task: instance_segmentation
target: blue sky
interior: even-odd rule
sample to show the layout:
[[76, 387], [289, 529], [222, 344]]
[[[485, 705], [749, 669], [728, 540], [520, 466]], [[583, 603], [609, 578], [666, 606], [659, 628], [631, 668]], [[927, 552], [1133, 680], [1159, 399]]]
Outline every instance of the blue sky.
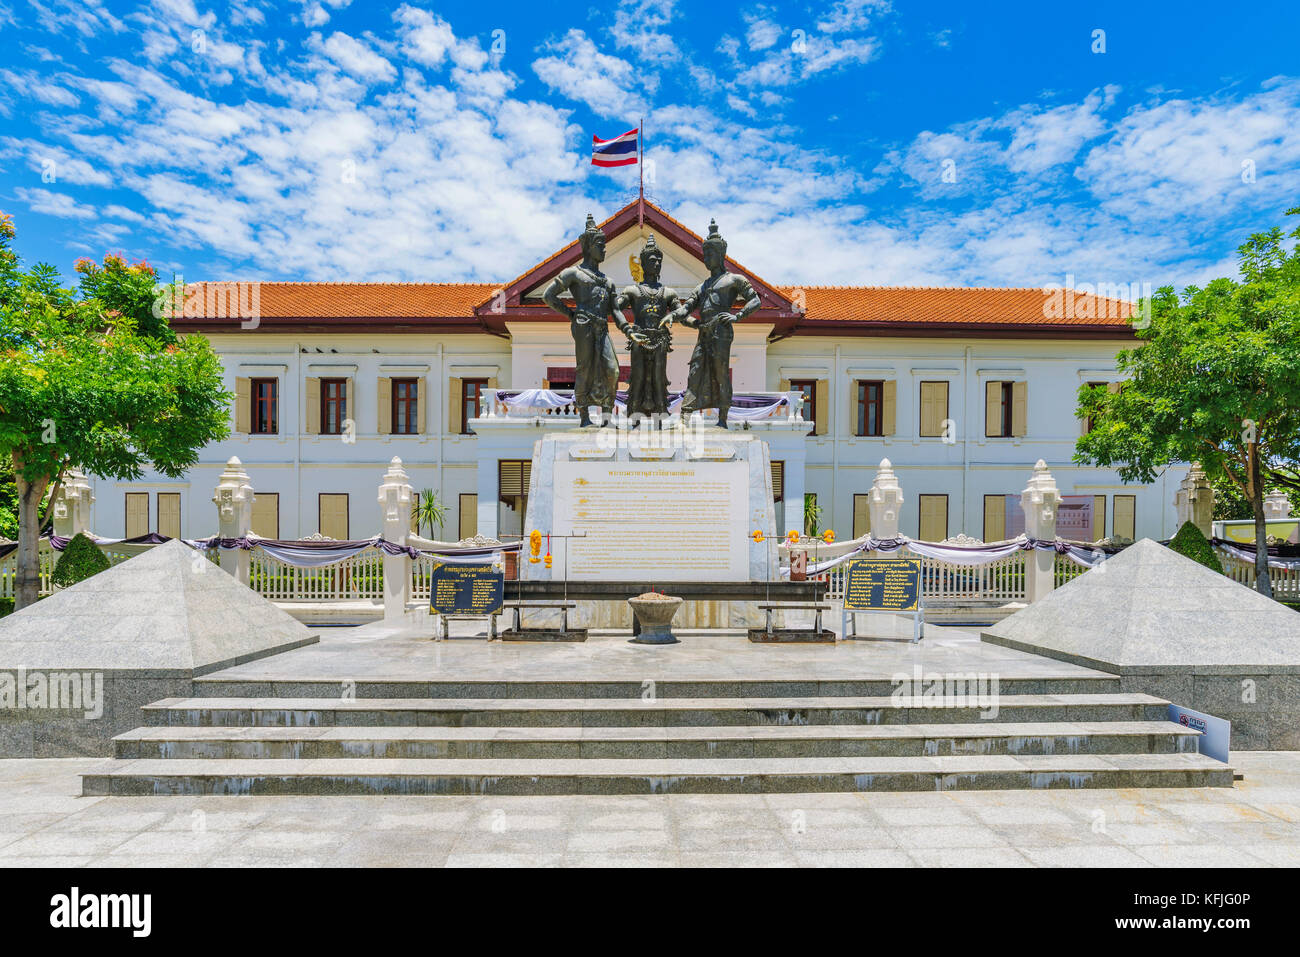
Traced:
[[645, 116], [650, 197], [699, 232], [716, 216], [733, 256], [772, 281], [793, 283], [1038, 286], [1061, 282], [1183, 284], [1235, 272], [1234, 249], [1250, 231], [1284, 222], [1283, 210], [1300, 204], [1300, 3], [987, 4], [861, 0], [725, 5], [649, 0], [579, 4], [307, 2], [160, 0], [138, 5], [86, 0], [0, 0], [0, 210], [14, 215], [21, 255], [69, 270], [76, 257], [118, 251], [196, 279], [508, 280], [576, 234], [587, 211], [607, 216], [636, 194], [636, 168], [608, 171], [589, 166], [590, 137], [622, 134]]

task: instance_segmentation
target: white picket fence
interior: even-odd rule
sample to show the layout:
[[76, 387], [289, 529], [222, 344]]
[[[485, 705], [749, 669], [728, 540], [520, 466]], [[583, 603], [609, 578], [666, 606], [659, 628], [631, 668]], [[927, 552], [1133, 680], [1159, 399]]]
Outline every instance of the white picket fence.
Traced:
[[380, 601], [383, 596], [383, 554], [378, 548], [369, 548], [329, 565], [316, 568], [300, 568], [281, 562], [259, 549], [250, 551], [250, 587], [271, 601], [293, 602]]
[[[1270, 567], [1270, 578], [1275, 599], [1291, 601], [1300, 601], [1300, 569], [1282, 569]], [[1244, 560], [1222, 549], [1215, 549], [1227, 577], [1250, 588], [1255, 588], [1255, 570], [1253, 561]]]

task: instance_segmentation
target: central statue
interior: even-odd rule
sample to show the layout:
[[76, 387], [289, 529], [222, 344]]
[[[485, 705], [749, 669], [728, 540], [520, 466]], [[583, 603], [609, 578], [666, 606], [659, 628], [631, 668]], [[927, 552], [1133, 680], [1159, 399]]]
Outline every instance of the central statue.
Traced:
[[[716, 222], [711, 220], [708, 235], [702, 244], [703, 260], [711, 274], [669, 316], [667, 322], [677, 321], [698, 331], [697, 343], [690, 359], [687, 388], [682, 407], [683, 416], [708, 408], [718, 408], [718, 426], [725, 429], [732, 396], [729, 362], [731, 345], [734, 338], [734, 323], [742, 320], [759, 308], [760, 301], [751, 284], [743, 275], [725, 272], [726, 243], [719, 234]], [[736, 314], [731, 311], [738, 300], [744, 300], [744, 304]], [[692, 311], [698, 314], [697, 321], [690, 318]]]
[[[667, 354], [671, 349], [670, 317], [679, 304], [676, 293], [659, 282], [664, 255], [651, 234], [640, 253], [641, 277], [635, 284], [625, 287], [616, 300], [614, 316], [616, 325], [629, 339], [630, 367], [629, 391], [626, 406], [628, 416], [666, 414], [668, 410]], [[628, 322], [624, 315], [628, 309], [632, 314], [632, 321]]]
[[[608, 322], [613, 314], [615, 299], [615, 285], [598, 267], [605, 257], [606, 236], [596, 224], [592, 215], [588, 214], [584, 231], [579, 240], [583, 255], [581, 263], [561, 270], [543, 294], [544, 302], [553, 310], [569, 318], [575, 349], [575, 402], [580, 412], [580, 426], [591, 426], [590, 406], [599, 406], [603, 413], [603, 425], [611, 424], [619, 373], [617, 359], [608, 331]], [[571, 307], [560, 298], [566, 291], [572, 295], [575, 304]]]

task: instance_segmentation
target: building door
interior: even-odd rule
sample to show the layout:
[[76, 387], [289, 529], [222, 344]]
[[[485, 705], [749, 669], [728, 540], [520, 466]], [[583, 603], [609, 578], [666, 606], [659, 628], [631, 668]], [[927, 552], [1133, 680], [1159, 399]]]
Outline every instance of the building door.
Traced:
[[257, 491], [253, 503], [251, 517], [251, 531], [260, 537], [270, 539], [279, 539], [280, 535], [279, 524], [279, 494]]
[[1123, 538], [1131, 541], [1135, 540], [1135, 519], [1136, 495], [1120, 495], [1113, 495], [1114, 504], [1113, 527], [1113, 534], [1115, 538]]
[[948, 506], [948, 496], [944, 494], [918, 495], [920, 517], [918, 539], [927, 542], [942, 542], [947, 538]]
[[462, 493], [459, 497], [459, 514], [458, 535], [461, 540], [474, 537], [477, 533], [477, 494]]
[[126, 493], [125, 500], [126, 507], [125, 538], [132, 538], [148, 534], [149, 530], [149, 493]]
[[181, 538], [181, 497], [180, 493], [157, 493], [157, 530], [159, 534], [171, 538]]
[[320, 493], [318, 497], [319, 527], [320, 534], [328, 538], [339, 540], [349, 540], [348, 493]]

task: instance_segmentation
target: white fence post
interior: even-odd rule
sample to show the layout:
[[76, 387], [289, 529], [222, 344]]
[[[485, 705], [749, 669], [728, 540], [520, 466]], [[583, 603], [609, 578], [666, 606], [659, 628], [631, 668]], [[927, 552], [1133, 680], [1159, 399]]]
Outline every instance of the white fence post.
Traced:
[[897, 539], [899, 533], [901, 510], [904, 500], [903, 494], [889, 458], [881, 459], [869, 496], [870, 532], [873, 537], [879, 540]]
[[1186, 522], [1191, 521], [1208, 539], [1212, 533], [1214, 490], [1199, 463], [1193, 462], [1190, 467], [1187, 474], [1180, 484], [1175, 496], [1178, 528]]
[[[393, 457], [378, 492], [378, 500], [381, 510], [383, 538], [393, 544], [406, 545], [409, 531], [412, 503], [412, 489], [399, 457]], [[404, 617], [411, 586], [411, 560], [406, 554], [390, 555], [386, 551], [383, 555], [384, 601], [384, 621], [389, 622], [399, 621]]]
[[84, 473], [74, 468], [69, 468], [66, 472], [54, 505], [53, 515], [55, 536], [71, 538], [79, 533], [90, 531], [90, 508], [94, 500], [94, 495]]
[[[220, 476], [213, 497], [218, 513], [218, 533], [221, 538], [245, 538], [251, 529], [251, 515], [254, 498], [254, 491], [247, 473], [237, 457], [231, 457]], [[250, 556], [248, 551], [243, 549], [219, 549], [220, 567], [246, 586], [250, 584]]]
[[1286, 519], [1290, 518], [1290, 501], [1286, 491], [1276, 490], [1266, 494], [1263, 506], [1266, 520]]
[[[1057, 511], [1061, 497], [1054, 478], [1049, 471], [1044, 460], [1040, 459], [1036, 464], [1027, 488], [1022, 491], [1021, 501], [1025, 517], [1025, 530], [1028, 538], [1051, 542], [1056, 540]], [[1032, 603], [1049, 594], [1055, 586], [1055, 564], [1056, 554], [1054, 550], [1036, 549], [1028, 556], [1025, 564], [1026, 584], [1026, 601]]]

